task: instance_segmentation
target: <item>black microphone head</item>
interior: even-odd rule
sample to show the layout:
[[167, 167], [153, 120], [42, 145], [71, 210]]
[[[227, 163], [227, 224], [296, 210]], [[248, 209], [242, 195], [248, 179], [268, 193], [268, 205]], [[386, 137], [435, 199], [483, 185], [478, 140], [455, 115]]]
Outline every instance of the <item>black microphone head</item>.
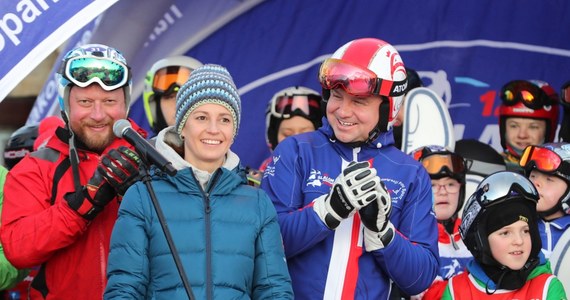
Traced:
[[129, 121], [125, 119], [121, 119], [117, 121], [116, 121], [113, 126], [113, 131], [116, 137], [120, 138], [124, 137], [123, 136], [124, 131], [128, 128], [131, 128], [131, 125]]

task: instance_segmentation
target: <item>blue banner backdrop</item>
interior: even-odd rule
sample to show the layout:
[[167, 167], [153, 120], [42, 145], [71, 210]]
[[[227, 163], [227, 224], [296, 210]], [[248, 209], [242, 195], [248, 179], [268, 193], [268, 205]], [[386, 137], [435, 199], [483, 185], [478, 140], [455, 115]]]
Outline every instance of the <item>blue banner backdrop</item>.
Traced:
[[[135, 74], [135, 95], [141, 95], [144, 74], [155, 60], [166, 55], [185, 53], [205, 63], [216, 63], [226, 66], [232, 74], [242, 96], [242, 124], [236, 141], [232, 148], [242, 159], [243, 164], [255, 167], [270, 154], [265, 141], [265, 111], [267, 103], [276, 91], [291, 85], [303, 85], [318, 90], [317, 73], [320, 62], [344, 43], [359, 37], [375, 37], [388, 41], [398, 49], [406, 65], [419, 71], [424, 83], [440, 95], [448, 106], [455, 129], [456, 138], [475, 138], [500, 149], [496, 112], [500, 101], [497, 94], [503, 84], [514, 79], [539, 79], [547, 81], [557, 90], [570, 76], [570, 2], [561, 0], [544, 2], [511, 0], [505, 1], [481, 0], [458, 1], [446, 0], [410, 1], [336, 1], [276, 0], [258, 1], [143, 1], [123, 0], [106, 12], [99, 27], [114, 28], [102, 35], [94, 31], [95, 41], [114, 45], [125, 52]], [[140, 99], [131, 107], [131, 117], [148, 128]], [[131, 6], [129, 11], [122, 11], [120, 20], [105, 18], [117, 9]], [[140, 18], [140, 24], [151, 24], [152, 29], [132, 26]], [[157, 9], [154, 2], [168, 3]], [[42, 119], [35, 115], [29, 122], [36, 122]], [[150, 12], [144, 17], [140, 14], [143, 9]]]
[[18, 1], [0, 1], [0, 101], [4, 99], [12, 89], [40, 63], [59, 46], [68, 39], [78, 30], [95, 18], [118, 0], [82, 0], [66, 1], [62, 0], [42, 1], [22, 0]]

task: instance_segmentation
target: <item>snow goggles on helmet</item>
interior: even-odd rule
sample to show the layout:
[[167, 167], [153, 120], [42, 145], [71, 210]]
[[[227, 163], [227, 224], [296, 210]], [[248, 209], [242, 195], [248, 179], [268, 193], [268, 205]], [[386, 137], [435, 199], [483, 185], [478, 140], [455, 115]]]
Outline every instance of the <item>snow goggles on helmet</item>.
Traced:
[[365, 68], [338, 59], [330, 58], [324, 61], [321, 66], [319, 72], [319, 80], [323, 88], [330, 89], [341, 87], [348, 93], [354, 96], [365, 96], [378, 95], [390, 97], [403, 95], [406, 91], [407, 87], [407, 80], [398, 81], [394, 81], [378, 78], [375, 73]]
[[544, 106], [551, 105], [552, 101], [548, 95], [538, 86], [527, 81], [521, 80], [517, 80], [506, 83], [502, 88], [500, 96], [504, 105], [511, 106], [521, 101], [525, 106], [534, 110], [540, 109]]
[[173, 92], [177, 92], [180, 87], [187, 81], [190, 75], [193, 70], [187, 67], [181, 66], [169, 66], [160, 69], [155, 72], [152, 83], [152, 88], [155, 93], [165, 94], [169, 94]]
[[482, 180], [474, 194], [479, 203], [484, 207], [500, 203], [504, 200], [516, 197], [522, 197], [536, 201], [539, 199], [538, 193], [535, 187], [527, 178], [520, 174], [508, 171], [500, 171], [502, 172], [495, 173], [486, 178], [490, 180]]
[[556, 171], [560, 171], [565, 174], [570, 173], [570, 166], [555, 152], [547, 148], [536, 146], [530, 146], [526, 147], [522, 154], [519, 162], [520, 166], [527, 170], [531, 170], [533, 167], [542, 172], [551, 173]]
[[129, 68], [124, 64], [116, 60], [111, 60], [106, 58], [91, 56], [78, 56], [68, 59], [63, 65], [64, 69], [61, 73], [67, 80], [80, 87], [86, 87], [95, 82], [99, 84], [105, 91], [111, 91], [121, 87], [127, 84], [129, 79]]
[[418, 161], [421, 162], [424, 167], [430, 175], [434, 175], [444, 173], [453, 174], [462, 173], [466, 173], [466, 167], [465, 160], [460, 156], [456, 154], [450, 152], [430, 153], [426, 146], [418, 149], [411, 153], [411, 156]]
[[320, 104], [321, 98], [316, 95], [296, 95], [286, 95], [280, 96], [273, 98], [271, 105], [271, 114], [276, 117], [281, 119], [285, 118], [286, 119], [290, 118], [295, 111], [300, 110], [305, 116], [310, 117], [315, 115], [320, 114]]

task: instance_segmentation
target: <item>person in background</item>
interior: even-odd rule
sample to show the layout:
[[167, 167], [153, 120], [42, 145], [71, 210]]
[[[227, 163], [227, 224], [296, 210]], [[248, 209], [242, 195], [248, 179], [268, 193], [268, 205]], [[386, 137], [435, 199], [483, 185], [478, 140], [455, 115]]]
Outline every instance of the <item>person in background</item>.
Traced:
[[558, 242], [563, 234], [570, 228], [570, 143], [547, 143], [539, 146], [528, 146], [524, 151], [521, 157], [520, 164], [524, 169], [526, 175], [538, 190], [539, 196], [537, 211], [540, 218], [538, 223], [542, 244], [542, 252], [548, 260], [557, 247], [565, 247], [565, 245], [558, 246]]
[[434, 145], [429, 145], [413, 151], [411, 155], [425, 167], [431, 179], [431, 183], [434, 196], [434, 209], [438, 224], [438, 230], [439, 234], [438, 243], [440, 263], [440, 271], [433, 284], [423, 293], [412, 298], [415, 299], [441, 299], [449, 278], [464, 271], [467, 264], [473, 257], [461, 239], [459, 232], [459, 227], [461, 220], [458, 213], [462, 210], [465, 197], [465, 179], [467, 168], [464, 159], [460, 156], [446, 148]]
[[174, 125], [175, 121], [176, 96], [179, 89], [188, 79], [192, 71], [201, 66], [201, 62], [191, 57], [185, 56], [171, 56], [159, 60], [154, 63], [146, 75], [144, 84], [143, 99], [144, 108], [148, 122], [150, 126], [155, 134], [167, 127]]
[[[402, 141], [403, 137], [402, 137], [404, 117], [404, 110], [403, 108], [405, 100], [405, 95], [402, 104], [402, 109], [400, 109], [397, 115], [396, 121], [394, 122], [393, 133], [395, 141], [395, 145], [398, 149], [402, 149]], [[424, 85], [418, 73], [413, 68], [406, 67], [406, 71], [408, 82], [406, 94], [413, 89], [419, 87], [423, 87]]]
[[[126, 141], [115, 137], [112, 130], [115, 121], [127, 118], [130, 101], [131, 83], [131, 71], [121, 53], [114, 48], [98, 44], [88, 44], [71, 49], [64, 57], [58, 73], [58, 96], [65, 127], [59, 127], [43, 148], [25, 157], [9, 172], [6, 180], [0, 232], [0, 237], [7, 258], [16, 268], [29, 268], [42, 265], [32, 284], [31, 299], [101, 299], [106, 282], [106, 265], [111, 232], [117, 216], [120, 199], [128, 187], [138, 179], [140, 158]], [[131, 122], [134, 129], [144, 136], [146, 132]]]
[[508, 170], [514, 171], [524, 173], [518, 163], [523, 150], [530, 145], [537, 145], [554, 141], [559, 117], [558, 96], [552, 87], [547, 82], [536, 80], [515, 80], [507, 83], [503, 86], [500, 92], [500, 97], [502, 101], [499, 110], [499, 123], [501, 142], [504, 152], [502, 153]]
[[[322, 124], [323, 113], [321, 107], [322, 98], [319, 93], [309, 88], [301, 86], [293, 86], [284, 89], [277, 92], [268, 103], [266, 111], [266, 141], [271, 151], [283, 140], [288, 137], [297, 134], [317, 130]], [[259, 166], [259, 171], [263, 172], [271, 160], [271, 155]]]
[[558, 138], [560, 142], [570, 142], [570, 80], [562, 85], [560, 92], [560, 101], [563, 111], [561, 125]]
[[223, 66], [207, 64], [194, 70], [177, 95], [176, 118], [175, 126], [168, 127], [159, 132], [156, 141], [156, 148], [178, 171], [174, 177], [159, 173], [154, 174], [151, 182], [169, 227], [177, 253], [171, 253], [151, 200], [148, 189], [142, 182], [134, 185], [124, 197], [112, 236], [108, 267], [109, 280], [104, 299], [186, 299], [186, 292], [172, 255], [178, 255], [196, 299], [293, 299], [290, 277], [287, 270], [276, 212], [270, 200], [262, 190], [247, 185], [244, 170], [237, 155], [230, 150], [239, 128], [241, 116], [241, 101], [231, 76]]
[[[24, 125], [12, 133], [5, 146], [3, 155], [5, 164], [10, 170], [27, 155], [35, 150], [34, 144], [38, 136], [38, 125]], [[18, 294], [23, 299], [27, 299], [28, 289], [30, 282], [28, 276], [30, 269], [17, 270], [6, 258], [0, 242], [0, 290], [6, 290], [0, 292], [1, 299], [5, 299], [5, 294], [14, 293]], [[3, 198], [4, 183], [7, 175], [7, 169], [0, 168], [0, 213], [2, 208]], [[35, 274], [34, 270], [31, 275]]]
[[[7, 293], [12, 292], [17, 292], [23, 297], [27, 297], [26, 289], [16, 289], [12, 290], [13, 287], [24, 279], [28, 273], [28, 270], [19, 270], [14, 267], [5, 257], [2, 245], [0, 244], [0, 298], [5, 299]], [[0, 211], [2, 210], [2, 206], [4, 195], [3, 191], [4, 189], [5, 179], [7, 175], [8, 171], [6, 168], [0, 165]]]
[[3, 155], [4, 163], [8, 170], [12, 169], [16, 164], [22, 160], [25, 156], [34, 151], [34, 144], [38, 136], [38, 125], [24, 125], [13, 132], [10, 136], [5, 146]]
[[372, 37], [349, 41], [321, 64], [319, 74], [326, 114], [322, 125], [318, 130], [292, 136], [279, 143], [273, 152], [272, 159], [265, 171], [261, 186], [268, 194], [276, 208], [296, 299], [388, 299], [392, 280], [407, 294], [417, 294], [426, 289], [434, 279], [438, 270], [437, 227], [432, 208], [432, 194], [429, 176], [421, 164], [395, 147], [391, 129], [407, 86], [405, 66], [395, 48], [384, 41]]
[[541, 251], [541, 241], [538, 229], [536, 206], [539, 198], [537, 190], [527, 178], [515, 172], [501, 171], [488, 176], [481, 182], [476, 191], [469, 199], [466, 204], [463, 218], [459, 229], [462, 239], [475, 258], [467, 266], [467, 271], [450, 278], [442, 299], [459, 299], [463, 300], [476, 299], [567, 299], [561, 283], [551, 272], [546, 260]]

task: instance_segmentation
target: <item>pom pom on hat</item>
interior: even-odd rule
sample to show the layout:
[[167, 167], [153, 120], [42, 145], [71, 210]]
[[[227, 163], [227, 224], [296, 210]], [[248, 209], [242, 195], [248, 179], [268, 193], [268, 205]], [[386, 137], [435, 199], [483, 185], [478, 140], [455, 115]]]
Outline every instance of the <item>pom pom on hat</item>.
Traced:
[[187, 82], [182, 86], [178, 92], [176, 102], [176, 129], [178, 134], [181, 135], [182, 130], [190, 114], [198, 107], [205, 104], [218, 104], [227, 108], [230, 112], [232, 116], [234, 127], [234, 131], [233, 135], [235, 139], [240, 122], [241, 110], [241, 101], [237, 89], [229, 72], [223, 66], [212, 64], [207, 64], [194, 70], [191, 74]]

